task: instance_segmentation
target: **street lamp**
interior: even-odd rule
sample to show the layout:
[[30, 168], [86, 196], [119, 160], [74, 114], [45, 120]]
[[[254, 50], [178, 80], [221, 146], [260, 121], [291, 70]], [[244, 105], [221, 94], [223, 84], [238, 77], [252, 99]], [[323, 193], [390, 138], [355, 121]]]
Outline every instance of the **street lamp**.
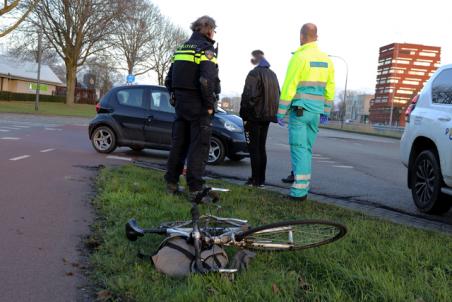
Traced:
[[41, 28], [39, 29], [38, 38], [38, 43], [37, 62], [38, 66], [37, 67], [37, 81], [36, 90], [35, 107], [35, 111], [38, 111], [39, 109], [40, 85], [41, 87], [41, 70], [42, 50], [42, 33], [43, 35], [42, 22], [41, 24]]
[[[344, 96], [344, 106], [345, 110], [344, 111], [346, 111], [346, 104], [347, 92], [348, 74], [348, 65], [347, 61], [343, 58], [339, 56], [335, 55], [329, 55], [329, 57], [334, 58], [336, 58], [341, 60], [344, 62], [346, 69], [346, 77], [345, 81]], [[343, 119], [344, 117], [342, 115], [341, 120], [341, 129], [343, 126]], [[344, 113], [345, 116], [345, 112]]]

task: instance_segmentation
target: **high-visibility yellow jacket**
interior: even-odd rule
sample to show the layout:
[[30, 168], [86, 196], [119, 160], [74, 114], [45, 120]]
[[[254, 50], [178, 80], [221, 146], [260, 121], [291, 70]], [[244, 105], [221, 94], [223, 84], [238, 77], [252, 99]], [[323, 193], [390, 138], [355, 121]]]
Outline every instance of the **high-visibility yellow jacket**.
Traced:
[[282, 118], [286, 115], [288, 110], [293, 106], [302, 107], [306, 110], [315, 113], [324, 114], [329, 116], [333, 106], [335, 89], [334, 74], [334, 66], [328, 55], [320, 51], [316, 42], [312, 42], [303, 45], [294, 53], [290, 61], [280, 97], [278, 112], [276, 117]]

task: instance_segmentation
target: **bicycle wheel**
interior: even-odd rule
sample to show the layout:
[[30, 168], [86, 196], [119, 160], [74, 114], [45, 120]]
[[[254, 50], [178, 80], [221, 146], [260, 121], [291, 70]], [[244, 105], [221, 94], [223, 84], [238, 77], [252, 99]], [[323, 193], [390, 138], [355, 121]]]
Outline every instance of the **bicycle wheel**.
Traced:
[[340, 224], [332, 222], [319, 220], [301, 220], [299, 221], [291, 221], [279, 222], [267, 225], [257, 227], [236, 235], [236, 240], [240, 246], [252, 249], [277, 251], [307, 249], [315, 247], [336, 241], [344, 236], [347, 231], [346, 227]]

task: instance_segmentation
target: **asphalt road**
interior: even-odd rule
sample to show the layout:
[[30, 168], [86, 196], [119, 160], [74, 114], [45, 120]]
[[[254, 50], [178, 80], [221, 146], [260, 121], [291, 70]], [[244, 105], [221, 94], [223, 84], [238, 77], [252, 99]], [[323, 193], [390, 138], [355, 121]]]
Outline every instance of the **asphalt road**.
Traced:
[[[167, 152], [148, 150], [138, 153], [126, 148], [120, 148], [110, 155], [103, 155], [95, 152], [87, 136], [87, 119], [0, 114], [0, 237], [2, 241], [0, 252], [0, 292], [2, 301], [75, 301], [80, 295], [78, 288], [85, 282], [77, 267], [80, 260], [80, 238], [90, 232], [88, 226], [93, 217], [89, 204], [95, 170], [86, 168], [104, 164], [121, 164], [139, 160], [162, 164], [166, 162]], [[373, 202], [414, 214], [419, 214], [413, 204], [410, 193], [406, 186], [406, 170], [399, 161], [399, 140], [321, 129], [315, 146], [312, 179], [312, 193], [338, 198]], [[279, 180], [290, 172], [290, 158], [286, 129], [271, 125], [268, 141], [268, 156], [267, 183], [279, 186], [284, 186]], [[209, 166], [208, 170], [226, 176], [246, 179], [250, 174], [249, 158], [239, 162], [226, 161], [222, 166]], [[452, 210], [446, 216], [434, 217], [452, 224]]]

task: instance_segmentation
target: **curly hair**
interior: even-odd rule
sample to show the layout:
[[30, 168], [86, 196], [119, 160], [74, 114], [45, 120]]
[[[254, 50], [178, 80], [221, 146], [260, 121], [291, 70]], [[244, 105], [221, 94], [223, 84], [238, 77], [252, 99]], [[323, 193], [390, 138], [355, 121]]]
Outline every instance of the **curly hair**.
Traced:
[[216, 23], [214, 19], [211, 17], [206, 15], [199, 18], [191, 24], [191, 27], [190, 27], [193, 32], [199, 32], [206, 28], [215, 29], [216, 27]]

